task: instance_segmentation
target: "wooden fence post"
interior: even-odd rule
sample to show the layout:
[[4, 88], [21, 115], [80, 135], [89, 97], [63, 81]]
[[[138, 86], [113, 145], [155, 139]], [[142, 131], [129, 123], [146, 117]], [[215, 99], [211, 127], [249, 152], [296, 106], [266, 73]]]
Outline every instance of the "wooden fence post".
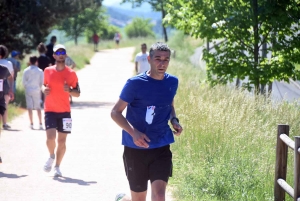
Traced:
[[295, 136], [295, 156], [294, 165], [294, 200], [297, 201], [297, 200], [300, 196], [300, 152], [299, 154], [298, 150], [300, 147], [300, 136]]
[[281, 179], [286, 180], [287, 168], [287, 162], [288, 150], [288, 146], [280, 139], [280, 135], [283, 134], [287, 134], [285, 135], [289, 136], [289, 125], [278, 125], [277, 139], [276, 152], [276, 156], [275, 175], [274, 196], [274, 200], [277, 201], [284, 201], [285, 199], [285, 192], [280, 186], [277, 182], [277, 180], [281, 178]]

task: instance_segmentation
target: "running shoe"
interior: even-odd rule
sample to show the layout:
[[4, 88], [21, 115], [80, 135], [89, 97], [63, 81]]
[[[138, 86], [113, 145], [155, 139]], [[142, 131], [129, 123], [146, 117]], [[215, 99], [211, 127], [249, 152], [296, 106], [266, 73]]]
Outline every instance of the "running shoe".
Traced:
[[125, 198], [126, 194], [122, 193], [120, 193], [116, 195], [115, 200], [116, 201], [121, 201], [124, 196]]
[[62, 174], [59, 168], [60, 167], [55, 167], [54, 170], [54, 177], [62, 177]]
[[45, 165], [44, 166], [44, 171], [46, 172], [50, 172], [51, 171], [54, 160], [54, 159], [50, 157], [47, 161]]
[[30, 127], [33, 131], [34, 129], [33, 124], [30, 124]]
[[43, 128], [43, 125], [41, 123], [39, 129], [41, 130], [45, 130]]
[[4, 130], [10, 129], [12, 127], [7, 124], [4, 124], [3, 127]]

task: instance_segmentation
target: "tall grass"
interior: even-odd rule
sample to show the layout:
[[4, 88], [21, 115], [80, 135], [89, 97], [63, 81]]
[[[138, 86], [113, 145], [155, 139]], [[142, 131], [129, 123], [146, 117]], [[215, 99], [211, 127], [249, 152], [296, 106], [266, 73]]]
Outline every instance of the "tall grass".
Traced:
[[[178, 77], [180, 85], [175, 100], [176, 112], [184, 129], [182, 136], [178, 137], [172, 148], [174, 160], [174, 175], [170, 182], [173, 189], [173, 194], [176, 200], [185, 201], [236, 201], [247, 200], [260, 201], [273, 200], [276, 135], [278, 124], [289, 124], [291, 127], [290, 136], [299, 135], [300, 123], [300, 113], [299, 106], [285, 102], [275, 103], [262, 97], [255, 98], [244, 91], [232, 89], [226, 86], [209, 87], [204, 81], [206, 73], [186, 62], [187, 55], [190, 50], [186, 51], [184, 46], [193, 46], [192, 40], [184, 43], [178, 41], [187, 41], [183, 35], [176, 35], [182, 39], [169, 42], [178, 50], [177, 57], [170, 65], [168, 71]], [[289, 159], [288, 172], [288, 182], [293, 185], [293, 162]], [[290, 159], [294, 156], [289, 152]]]

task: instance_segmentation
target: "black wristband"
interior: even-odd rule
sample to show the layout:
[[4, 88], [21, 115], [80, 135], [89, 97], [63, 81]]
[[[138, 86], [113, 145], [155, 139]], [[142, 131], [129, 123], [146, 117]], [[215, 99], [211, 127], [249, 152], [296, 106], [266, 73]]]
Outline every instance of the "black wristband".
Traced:
[[176, 117], [172, 117], [170, 120], [171, 124], [174, 119], [177, 120], [178, 124], [179, 123], [179, 119]]
[[72, 92], [74, 90], [71, 88], [69, 88], [69, 92]]

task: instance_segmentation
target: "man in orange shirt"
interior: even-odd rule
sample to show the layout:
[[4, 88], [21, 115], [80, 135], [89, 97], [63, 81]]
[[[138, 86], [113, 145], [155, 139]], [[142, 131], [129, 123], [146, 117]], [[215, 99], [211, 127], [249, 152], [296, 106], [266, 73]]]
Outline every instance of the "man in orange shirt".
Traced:
[[[62, 176], [60, 169], [60, 165], [66, 150], [66, 142], [67, 134], [71, 133], [72, 126], [71, 111], [70, 107], [69, 96], [80, 97], [80, 90], [77, 76], [74, 70], [65, 65], [65, 60], [67, 56], [66, 49], [63, 45], [59, 44], [54, 46], [53, 51], [53, 56], [56, 61], [56, 65], [49, 67], [44, 70], [44, 83], [42, 91], [45, 95], [45, 102], [44, 106], [45, 116], [45, 124], [47, 137], [47, 141], [46, 141], [50, 156], [49, 158], [44, 166], [44, 171], [49, 172], [51, 171], [54, 162], [56, 158], [56, 161], [54, 171], [54, 177]], [[56, 137], [58, 146], [57, 147], [56, 154], [55, 156], [56, 141]]]

